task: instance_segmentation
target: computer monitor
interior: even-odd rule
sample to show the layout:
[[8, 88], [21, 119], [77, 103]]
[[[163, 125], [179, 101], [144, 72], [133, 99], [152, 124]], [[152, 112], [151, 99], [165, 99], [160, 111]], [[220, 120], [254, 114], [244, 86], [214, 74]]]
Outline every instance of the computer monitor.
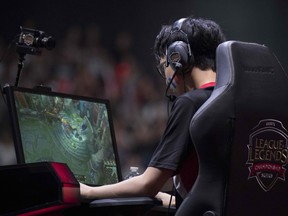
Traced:
[[45, 88], [31, 89], [21, 87], [7, 86], [4, 91], [12, 123], [12, 129], [17, 161], [19, 163], [29, 163], [47, 161], [66, 163], [73, 173], [78, 181], [90, 185], [103, 185], [118, 182], [122, 180], [121, 171], [111, 113], [110, 104], [108, 100], [72, 95], [50, 91]]

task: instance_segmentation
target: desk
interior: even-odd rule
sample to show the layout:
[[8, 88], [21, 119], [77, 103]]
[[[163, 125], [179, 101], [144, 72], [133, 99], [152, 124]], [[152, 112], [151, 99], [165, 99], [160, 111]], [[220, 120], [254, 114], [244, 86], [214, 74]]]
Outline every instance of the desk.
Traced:
[[75, 207], [63, 210], [60, 214], [54, 216], [75, 216], [73, 215], [94, 216], [173, 216], [176, 212], [175, 208], [168, 209], [162, 206], [160, 201], [146, 197], [138, 197], [136, 198], [124, 198], [110, 199], [96, 200], [95, 202], [87, 203], [83, 203], [79, 206], [75, 206]]
[[0, 167], [0, 184], [10, 190], [3, 190], [1, 196], [0, 215], [15, 215], [30, 216], [34, 215], [49, 216], [68, 216], [72, 215], [95, 216], [154, 216], [167, 215], [167, 209], [162, 207], [162, 201], [146, 197], [133, 197], [125, 198], [103, 199], [84, 201], [80, 199], [79, 184], [66, 164], [45, 162], [40, 163], [24, 164]]
[[89, 201], [82, 202], [80, 206], [76, 206], [72, 208], [66, 209], [61, 212], [62, 216], [77, 215], [83, 215], [88, 216], [92, 215], [103, 216], [131, 216], [140, 216], [145, 215], [152, 210], [155, 206], [162, 206], [162, 202], [160, 200], [154, 199], [147, 197], [129, 197], [125, 198], [101, 199], [88, 202]]

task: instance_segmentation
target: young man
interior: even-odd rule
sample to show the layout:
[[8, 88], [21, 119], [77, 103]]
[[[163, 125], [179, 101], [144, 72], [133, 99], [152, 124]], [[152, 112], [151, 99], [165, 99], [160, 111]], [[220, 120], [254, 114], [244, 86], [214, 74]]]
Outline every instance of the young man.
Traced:
[[[156, 59], [159, 62], [158, 69], [160, 73], [166, 81], [167, 85], [166, 93], [168, 97], [173, 103], [171, 108], [167, 125], [162, 138], [152, 157], [149, 165], [143, 174], [115, 184], [108, 185], [97, 187], [90, 187], [84, 184], [80, 184], [81, 197], [86, 198], [104, 198], [132, 196], [144, 196], [157, 197], [164, 200], [164, 204], [167, 202], [165, 194], [159, 192], [168, 179], [173, 176], [174, 180], [174, 184], [177, 190], [178, 198], [176, 201], [178, 207], [193, 185], [197, 176], [198, 168], [197, 156], [191, 139], [189, 133], [189, 127], [191, 119], [200, 106], [208, 99], [212, 92], [216, 76], [215, 59], [216, 49], [219, 44], [225, 41], [225, 37], [218, 24], [210, 20], [189, 17], [178, 20], [171, 26], [163, 26], [155, 41], [154, 51]], [[167, 93], [173, 91], [173, 96]]]

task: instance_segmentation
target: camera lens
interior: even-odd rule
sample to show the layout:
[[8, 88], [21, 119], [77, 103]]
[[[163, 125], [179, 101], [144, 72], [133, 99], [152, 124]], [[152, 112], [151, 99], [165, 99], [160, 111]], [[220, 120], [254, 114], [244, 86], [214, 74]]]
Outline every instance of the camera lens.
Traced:
[[37, 47], [41, 48], [45, 48], [49, 50], [53, 49], [54, 48], [56, 44], [55, 39], [50, 36], [49, 37], [37, 38], [35, 39], [34, 44]]

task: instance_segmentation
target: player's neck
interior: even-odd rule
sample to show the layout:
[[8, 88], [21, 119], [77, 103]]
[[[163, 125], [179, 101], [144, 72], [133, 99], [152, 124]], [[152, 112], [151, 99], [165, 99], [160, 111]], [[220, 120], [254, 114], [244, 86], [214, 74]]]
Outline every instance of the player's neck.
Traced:
[[216, 81], [216, 73], [212, 70], [201, 70], [198, 68], [193, 68], [192, 75], [191, 73], [192, 78], [194, 81], [194, 87], [196, 88], [200, 88], [202, 86], [208, 84], [206, 83], [211, 83]]

